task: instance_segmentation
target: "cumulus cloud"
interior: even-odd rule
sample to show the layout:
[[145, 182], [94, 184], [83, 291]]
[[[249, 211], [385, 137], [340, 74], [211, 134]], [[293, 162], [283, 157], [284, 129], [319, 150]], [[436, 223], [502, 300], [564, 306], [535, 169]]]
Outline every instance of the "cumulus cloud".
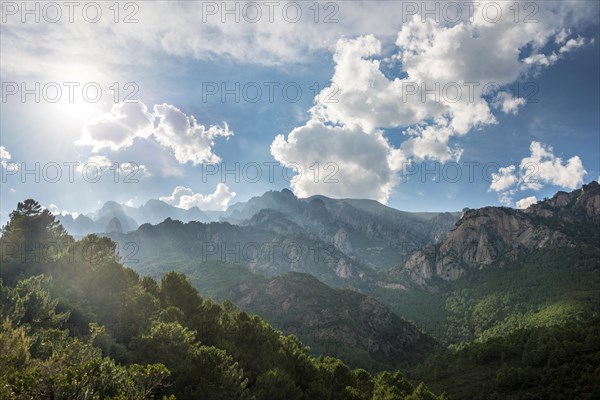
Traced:
[[513, 164], [511, 166], [499, 168], [498, 173], [492, 173], [491, 177], [492, 182], [490, 185], [490, 189], [498, 192], [502, 192], [515, 185], [518, 181], [516, 174], [516, 168]]
[[179, 186], [175, 187], [172, 194], [170, 196], [160, 197], [160, 200], [177, 207], [185, 209], [189, 209], [196, 206], [202, 210], [224, 210], [228, 207], [229, 201], [236, 196], [236, 193], [229, 190], [228, 186], [223, 183], [219, 183], [213, 193], [206, 195], [196, 193], [190, 188]]
[[583, 183], [584, 177], [587, 173], [579, 156], [574, 156], [565, 162], [560, 157], [556, 157], [553, 153], [553, 148], [536, 141], [533, 141], [530, 146], [531, 156], [522, 159], [520, 165], [521, 171], [533, 171], [523, 175], [521, 187], [525, 189], [540, 190], [544, 184], [550, 184], [574, 190]]
[[566, 40], [571, 34], [571, 30], [569, 29], [562, 29], [555, 37], [555, 43], [558, 44], [563, 44]]
[[233, 134], [225, 123], [224, 127], [214, 126], [207, 128], [204, 125], [198, 124], [194, 116], [188, 116], [176, 107], [166, 104], [154, 105], [154, 114], [159, 120], [158, 124], [154, 132], [154, 136], [159, 143], [163, 146], [172, 149], [178, 162], [182, 164], [190, 162], [194, 165], [205, 163], [215, 163], [220, 161], [219, 157], [213, 153], [212, 148], [215, 144], [214, 139], [219, 136], [227, 137]]
[[515, 203], [517, 209], [525, 209], [529, 207], [531, 205], [536, 203], [538, 199], [534, 196], [530, 196], [519, 200]]
[[286, 138], [282, 135], [277, 136], [271, 146], [271, 154], [280, 163], [296, 169], [296, 174], [290, 181], [291, 186], [296, 195], [303, 197], [320, 194], [336, 198], [350, 197], [357, 198], [370, 198], [386, 202], [398, 180], [396, 173], [405, 159], [401, 151], [392, 147], [381, 132], [366, 133], [357, 127], [327, 126], [320, 122], [312, 120], [303, 126], [295, 128]]
[[154, 125], [154, 116], [148, 110], [145, 104], [141, 102], [132, 102], [130, 103], [119, 103], [113, 105], [110, 112], [102, 114], [93, 118], [84, 125], [81, 138], [75, 144], [91, 146], [94, 152], [96, 152], [103, 148], [109, 148], [112, 150], [119, 150], [131, 146], [136, 138], [147, 138], [152, 132]]
[[137, 197], [133, 198], [131, 198], [127, 200], [124, 204], [125, 206], [130, 207], [136, 207], [137, 201]]
[[[523, 158], [519, 164], [518, 169], [515, 165], [499, 168], [498, 173], [492, 174], [492, 182], [489, 189], [499, 193], [500, 201], [508, 206], [512, 201], [511, 196], [519, 191], [526, 190], [538, 191], [548, 184], [573, 190], [582, 185], [584, 177], [587, 173], [579, 156], [573, 156], [565, 162], [554, 154], [552, 147], [533, 140], [530, 145], [530, 156]], [[525, 204], [531, 197], [521, 200], [521, 204]]]
[[85, 124], [81, 138], [75, 143], [81, 145], [92, 146], [92, 150], [96, 152], [104, 148], [108, 148], [114, 151], [130, 147], [136, 138], [153, 138], [162, 146], [173, 151], [176, 160], [181, 164], [190, 162], [194, 165], [207, 162], [212, 163], [219, 162], [220, 158], [213, 153], [214, 139], [220, 136], [227, 137], [233, 135], [225, 122], [224, 127], [216, 126], [206, 127], [198, 123], [194, 116], [189, 116], [174, 106], [167, 104], [154, 105], [153, 111], [149, 112], [147, 106], [141, 102], [133, 103], [120, 103], [113, 106], [110, 112], [96, 117]]
[[516, 115], [520, 107], [526, 104], [526, 100], [523, 98], [517, 98], [513, 97], [510, 93], [503, 91], [498, 93], [494, 101], [493, 105], [494, 107], [502, 110], [506, 114], [511, 114]]
[[457, 147], [451, 148], [448, 143], [453, 131], [449, 126], [433, 125], [427, 126], [417, 126], [413, 128], [409, 128], [404, 132], [411, 137], [404, 141], [401, 146], [403, 154], [410, 155], [414, 160], [421, 161], [429, 159], [438, 161], [443, 163], [451, 160], [458, 161], [462, 154], [462, 149]]
[[122, 175], [122, 179], [129, 181], [138, 179], [141, 175], [147, 177], [152, 175], [147, 166], [143, 164], [139, 164], [134, 162], [123, 162], [119, 164], [119, 171]]
[[[416, 15], [402, 26], [395, 43], [399, 51], [390, 58], [401, 62], [398, 77], [389, 78], [382, 72], [381, 63], [382, 43], [373, 35], [361, 36], [355, 39], [342, 39], [338, 41], [334, 54], [335, 70], [331, 86], [324, 88], [317, 98], [322, 100], [312, 110], [313, 115], [323, 120], [359, 127], [368, 132], [378, 128], [404, 127], [424, 122], [447, 125], [454, 135], [463, 135], [475, 128], [497, 123], [486, 96], [498, 92], [491, 104], [505, 113], [515, 113], [526, 100], [513, 97], [501, 88], [519, 79], [534, 64], [550, 65], [559, 59], [560, 55], [585, 45], [587, 41], [582, 37], [567, 39], [571, 33], [556, 23], [562, 19], [557, 13], [547, 14], [537, 24], [515, 23], [510, 17], [491, 24], [483, 17], [486, 4], [482, 1], [476, 8], [473, 21], [462, 21], [452, 26]], [[541, 51], [553, 39], [562, 46], [547, 56]], [[502, 3], [503, 15], [510, 15], [511, 3]], [[337, 102], [324, 101], [331, 93], [336, 93]], [[521, 60], [521, 50], [528, 48], [529, 56]]]
[[[578, 38], [572, 38], [567, 41], [559, 50], [559, 53], [566, 53], [584, 46], [588, 41], [585, 40], [587, 39], [580, 37], [576, 37]], [[593, 43], [593, 39], [589, 41], [589, 43]]]
[[11, 159], [12, 157], [10, 153], [4, 146], [0, 146], [0, 161], [7, 161]]
[[[289, 133], [287, 140], [280, 134], [271, 145], [272, 156], [282, 163], [301, 160], [304, 167], [317, 160], [332, 158], [340, 165], [347, 165], [347, 170], [361, 172], [344, 176], [343, 183], [328, 186], [301, 176], [290, 185], [299, 197], [320, 192], [347, 196], [356, 191], [362, 196], [385, 201], [396, 183], [397, 164], [415, 160], [458, 161], [464, 149], [452, 143], [453, 139], [498, 122], [492, 110], [497, 109], [506, 114], [516, 114], [526, 101], [507, 92], [507, 87], [540, 66], [553, 64], [564, 54], [586, 44], [586, 40], [572, 38], [564, 23], [567, 13], [563, 8], [541, 11], [538, 23], [515, 23], [511, 17], [492, 23], [484, 17], [485, 1], [476, 6], [473, 19], [450, 24], [417, 15], [402, 26], [396, 37], [396, 51], [390, 56], [383, 58], [384, 44], [373, 34], [341, 39], [336, 44], [333, 56], [335, 65], [331, 83], [319, 93], [311, 110], [311, 121]], [[500, 170], [492, 184], [492, 190], [504, 191], [518, 182], [514, 165]], [[352, 146], [359, 138], [366, 148], [378, 148], [379, 161], [359, 166]], [[402, 128], [405, 139], [398, 148], [392, 147], [382, 136], [382, 129]], [[509, 16], [512, 3], [501, 3], [502, 13]], [[314, 150], [322, 145], [329, 150], [319, 153]], [[512, 202], [507, 194], [503, 201]], [[312, 154], [313, 160], [307, 158], [305, 154]], [[372, 175], [374, 179], [363, 179]]]
[[0, 166], [3, 168], [9, 168], [13, 171], [18, 171], [20, 167], [17, 163], [8, 161], [12, 159], [12, 156], [10, 152], [4, 146], [0, 146]]
[[530, 65], [549, 66], [553, 64], [558, 61], [559, 57], [556, 53], [553, 53], [548, 55], [542, 54], [535, 54], [523, 59], [523, 63]]
[[[572, 38], [567, 41], [559, 49], [548, 54], [539, 53], [531, 55], [523, 60], [524, 63], [530, 65], [549, 66], [555, 63], [562, 58], [563, 55], [567, 53], [582, 47], [587, 44], [593, 43], [593, 39], [587, 40], [581, 37]], [[561, 43], [564, 39], [563, 31], [556, 36], [556, 42]]]

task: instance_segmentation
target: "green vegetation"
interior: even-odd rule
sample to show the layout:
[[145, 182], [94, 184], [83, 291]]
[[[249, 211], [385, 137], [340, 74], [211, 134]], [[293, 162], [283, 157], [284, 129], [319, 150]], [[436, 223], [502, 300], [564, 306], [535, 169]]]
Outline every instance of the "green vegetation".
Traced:
[[[552, 218], [539, 220], [570, 235], [576, 242], [576, 246], [523, 251], [509, 259], [503, 256], [482, 270], [471, 270], [462, 278], [453, 282], [434, 280], [428, 290], [415, 289], [405, 292], [379, 290], [377, 296], [391, 303], [399, 314], [411, 319], [449, 346], [448, 350], [409, 370], [409, 377], [425, 382], [433, 390], [446, 393], [453, 399], [600, 399], [600, 250], [596, 242], [590, 239], [598, 235], [598, 226], [580, 221], [576, 224]], [[402, 282], [402, 271], [394, 271], [390, 273], [394, 280]]]
[[472, 343], [457, 351], [437, 356], [412, 371], [412, 377], [423, 380], [435, 390], [447, 392], [453, 399], [493, 400], [498, 399], [541, 399], [600, 399], [600, 318], [586, 323], [572, 323], [547, 327], [540, 327], [519, 330], [505, 336], [492, 338], [482, 343]]
[[172, 269], [187, 275], [192, 285], [203, 295], [217, 301], [231, 300], [248, 312], [255, 313], [265, 319], [274, 327], [288, 334], [293, 334], [311, 349], [311, 354], [333, 356], [341, 359], [350, 366], [375, 371], [402, 369], [423, 360], [439, 348], [434, 339], [423, 334], [412, 324], [406, 322], [383, 304], [369, 301], [365, 295], [352, 290], [330, 288], [311, 275], [294, 272], [271, 278], [252, 273], [246, 267], [236, 264], [214, 260], [193, 264], [189, 262], [173, 260], [163, 267], [153, 262], [150, 266], [144, 265], [143, 273], [158, 279]]
[[[144, 226], [137, 231], [141, 241], [155, 235], [161, 245], [146, 251], [135, 271], [123, 266], [114, 241], [91, 234], [76, 242], [48, 212], [29, 199], [13, 212], [0, 240], [2, 259], [0, 290], [0, 399], [266, 399], [439, 399], [431, 392], [446, 393], [453, 399], [600, 399], [600, 252], [597, 226], [570, 204], [553, 217], [531, 217], [568, 235], [570, 243], [560, 248], [521, 248], [480, 269], [472, 268], [461, 278], [450, 283], [434, 277], [425, 290], [407, 280], [401, 269], [378, 273], [367, 280], [364, 288], [395, 310], [356, 291], [330, 288], [307, 273], [290, 273], [267, 278], [239, 265], [212, 260], [191, 263], [196, 235], [178, 243], [184, 229], [210, 237], [217, 225], [182, 224], [172, 220], [162, 224], [163, 231]], [[398, 315], [408, 318], [448, 347], [443, 349]], [[277, 328], [289, 332], [290, 323], [313, 349], [313, 353], [294, 335], [285, 336]], [[239, 234], [239, 229], [225, 223], [217, 227], [223, 236]], [[374, 280], [399, 284], [395, 289], [386, 289], [374, 284]], [[252, 234], [252, 227], [245, 227], [244, 235]], [[360, 364], [370, 370], [349, 368]], [[271, 325], [250, 311], [269, 319]], [[402, 368], [409, 380], [394, 368]]]
[[502, 259], [482, 270], [472, 271], [462, 279], [455, 282], [435, 281], [435, 291], [414, 290], [402, 292], [381, 289], [376, 292], [377, 297], [389, 303], [395, 311], [414, 322], [439, 340], [447, 344], [457, 344], [473, 341], [484, 341], [494, 337], [504, 336], [523, 329], [552, 326], [591, 319], [600, 313], [600, 249], [587, 245], [574, 247], [532, 251], [523, 254], [510, 264]]
[[259, 317], [242, 312], [231, 301], [219, 304], [201, 297], [183, 274], [171, 272], [162, 277], [160, 283], [124, 267], [116, 255], [116, 244], [109, 239], [90, 235], [77, 242], [57, 223], [52, 215], [33, 200], [26, 200], [13, 212], [0, 240], [2, 259], [0, 294], [0, 317], [3, 322], [0, 331], [0, 398], [13, 399], [47, 398], [58, 399], [266, 399], [386, 399], [438, 399], [423, 384], [414, 387], [399, 373], [384, 372], [374, 376], [363, 370], [351, 370], [338, 358], [312, 356], [295, 336], [284, 336]]

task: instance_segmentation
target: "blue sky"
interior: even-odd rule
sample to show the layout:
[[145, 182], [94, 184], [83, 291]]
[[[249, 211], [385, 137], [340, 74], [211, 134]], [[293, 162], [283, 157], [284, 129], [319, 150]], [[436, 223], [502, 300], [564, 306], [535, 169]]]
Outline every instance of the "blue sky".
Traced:
[[[300, 198], [319, 193], [335, 197], [372, 198], [404, 211], [451, 210], [489, 205], [524, 207], [559, 190], [571, 190], [600, 176], [599, 32], [598, 2], [537, 3], [536, 23], [516, 22], [509, 8], [514, 2], [499, 2], [506, 18], [492, 22], [478, 9], [471, 20], [454, 21], [406, 16], [398, 2], [337, 2], [336, 8], [322, 9], [317, 24], [308, 3], [301, 3], [304, 18], [293, 24], [276, 13], [274, 23], [264, 14], [257, 23], [222, 21], [219, 15], [202, 16], [202, 2], [138, 4], [136, 24], [115, 23], [107, 8], [96, 25], [76, 17], [74, 22], [21, 21], [20, 10], [3, 9], [1, 69], [2, 223], [18, 201], [32, 197], [58, 212], [87, 213], [109, 199], [137, 206], [158, 197], [176, 206], [218, 210], [269, 190], [292, 189]], [[87, 102], [79, 88], [93, 81], [104, 93], [98, 103]], [[451, 92], [438, 91], [422, 100], [422, 89], [436, 86], [463, 89], [458, 101], [450, 101]], [[22, 87], [33, 88], [40, 84], [39, 103], [31, 93], [21, 100]], [[133, 182], [127, 182], [128, 162], [139, 166]], [[464, 82], [477, 83], [473, 100], [466, 95]], [[338, 23], [323, 24], [324, 12], [334, 12]], [[84, 168], [93, 178], [97, 167], [104, 168], [99, 180], [82, 177]], [[239, 170], [240, 176], [209, 173], [218, 169]], [[53, 104], [54, 93], [50, 82], [57, 82], [63, 93]], [[71, 102], [64, 82], [78, 83]], [[494, 81], [494, 89], [482, 94], [480, 87]], [[120, 103], [129, 92], [138, 103]], [[221, 99], [221, 84], [234, 91]], [[120, 98], [108, 90], [117, 81]], [[22, 174], [39, 164], [40, 173]], [[408, 87], [420, 90], [416, 95], [406, 95]], [[258, 165], [263, 177], [254, 180]], [[62, 176], [54, 179], [58, 164]]]

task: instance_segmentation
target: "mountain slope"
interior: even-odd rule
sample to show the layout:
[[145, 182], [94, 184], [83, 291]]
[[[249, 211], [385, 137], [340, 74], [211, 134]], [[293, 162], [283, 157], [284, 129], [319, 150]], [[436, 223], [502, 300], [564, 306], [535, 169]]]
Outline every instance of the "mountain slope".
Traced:
[[293, 272], [269, 279], [253, 273], [241, 265], [217, 261], [211, 261], [194, 264], [174, 261], [154, 266], [144, 264], [139, 273], [159, 279], [171, 269], [188, 275], [192, 285], [203, 295], [218, 301], [231, 300], [244, 310], [259, 315], [285, 334], [294, 334], [310, 347], [313, 354], [321, 354], [339, 357], [352, 366], [374, 370], [391, 369], [413, 365], [439, 349], [439, 345], [429, 336], [422, 333], [413, 325], [402, 319], [385, 305], [371, 297], [349, 290], [334, 289], [322, 283], [311, 275]]
[[[51, 261], [42, 257], [36, 262], [24, 263], [20, 256], [3, 256], [0, 271], [0, 343], [0, 399], [176, 399], [185, 400], [208, 399], [268, 400], [279, 399], [345, 399], [368, 400], [379, 398], [377, 393], [392, 393], [402, 389], [402, 398], [438, 399], [422, 384], [414, 388], [399, 372], [386, 372], [373, 376], [364, 370], [351, 370], [341, 360], [329, 357], [313, 357], [296, 337], [283, 335], [259, 317], [242, 311], [229, 301], [219, 304], [200, 296], [183, 274], [172, 272], [165, 274], [159, 282], [139, 275], [116, 261], [115, 244], [107, 239], [92, 235], [75, 242], [48, 211], [31, 199], [19, 204], [0, 236], [0, 249], [5, 250], [9, 244], [22, 248], [56, 246], [57, 241], [70, 247]], [[99, 257], [93, 263], [79, 251], [82, 247], [93, 248]]]
[[[223, 220], [233, 223], [280, 231], [284, 229], [295, 232], [300, 231], [317, 236], [325, 242], [332, 243], [341, 251], [353, 258], [376, 269], [385, 269], [404, 261], [414, 249], [442, 240], [459, 217], [460, 213], [410, 213], [393, 209], [373, 200], [333, 199], [323, 196], [314, 196], [304, 199], [297, 198], [291, 191], [285, 189], [280, 192], [272, 191], [251, 199], [246, 203], [236, 203], [223, 214]], [[265, 210], [274, 211], [267, 214]]]
[[412, 213], [399, 211], [372, 200], [332, 199], [322, 196], [315, 196], [305, 199], [299, 199], [289, 190], [285, 189], [281, 191], [269, 191], [246, 202], [233, 204], [224, 212], [203, 212], [195, 206], [187, 210], [172, 206], [160, 200], [150, 200], [140, 207], [132, 207], [108, 201], [97, 211], [74, 219], [69, 215], [57, 217], [68, 230], [78, 237], [91, 233], [104, 233], [109, 222], [113, 231], [117, 220], [123, 232], [131, 232], [144, 223], [157, 224], [169, 219], [185, 222], [208, 222], [218, 220], [234, 224], [248, 226], [281, 234], [303, 234], [332, 245], [357, 263], [377, 269], [385, 269], [404, 262], [413, 250], [442, 240], [459, 217], [459, 213]]
[[317, 237], [301, 233], [285, 233], [279, 234], [270, 230], [249, 226], [236, 226], [225, 222], [205, 224], [196, 222], [185, 223], [168, 219], [157, 225], [144, 224], [136, 231], [122, 234], [116, 233], [107, 234], [124, 249], [133, 244], [136, 248], [135, 263], [125, 260], [126, 264], [135, 268], [137, 263], [151, 266], [176, 260], [193, 264], [213, 260], [226, 261], [245, 265], [253, 272], [268, 276], [274, 276], [294, 271], [312, 274], [323, 282], [336, 287], [362, 287], [368, 284], [376, 272], [347, 256], [332, 245], [324, 242]]
[[442, 243], [425, 248], [414, 253], [405, 264], [405, 272], [412, 281], [424, 287], [434, 277], [449, 281], [458, 279], [470, 270], [485, 268], [493, 263], [500, 266], [516, 261], [521, 253], [540, 249], [565, 248], [574, 247], [577, 243], [596, 244], [600, 242], [600, 235], [598, 227], [600, 220], [600, 185], [596, 182], [592, 182], [570, 193], [559, 192], [551, 199], [539, 202], [525, 210], [517, 210], [499, 207], [487, 207], [480, 209], [467, 211]]
[[422, 330], [430, 333], [437, 339], [448, 344], [474, 341], [483, 341], [511, 334], [521, 329], [542, 328], [572, 323], [584, 323], [600, 313], [600, 223], [598, 217], [600, 187], [595, 181], [570, 193], [559, 192], [553, 198], [539, 202], [524, 211], [492, 207], [467, 211], [445, 241], [438, 245], [415, 252], [406, 264], [388, 271], [387, 284], [372, 288], [370, 294], [387, 303], [400, 315], [416, 323]]
[[403, 320], [386, 306], [372, 297], [349, 290], [334, 290], [307, 274], [290, 273], [258, 284], [242, 284], [229, 290], [229, 296], [242, 308], [260, 315], [276, 327], [289, 334], [295, 334], [316, 352], [340, 357], [351, 365], [358, 366], [372, 370], [391, 369], [416, 363], [440, 348], [432, 338], [423, 334], [413, 325]]

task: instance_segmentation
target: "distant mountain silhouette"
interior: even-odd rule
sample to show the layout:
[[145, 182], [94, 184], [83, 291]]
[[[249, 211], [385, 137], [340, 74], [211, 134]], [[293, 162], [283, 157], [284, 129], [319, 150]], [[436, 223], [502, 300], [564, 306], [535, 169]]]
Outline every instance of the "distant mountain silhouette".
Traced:
[[107, 201], [101, 208], [94, 212], [74, 218], [70, 215], [61, 215], [57, 216], [58, 219], [73, 236], [80, 237], [90, 233], [106, 233], [111, 232], [108, 228], [109, 223], [112, 230], [117, 227], [117, 221], [121, 229], [118, 232], [129, 232], [135, 230], [142, 224], [146, 223], [157, 224], [168, 218], [185, 222], [193, 221], [208, 222], [220, 216], [220, 212], [211, 212], [211, 217], [197, 207], [193, 207], [187, 210], [172, 206], [160, 200], [152, 199], [139, 207], [131, 207], [112, 201]]

